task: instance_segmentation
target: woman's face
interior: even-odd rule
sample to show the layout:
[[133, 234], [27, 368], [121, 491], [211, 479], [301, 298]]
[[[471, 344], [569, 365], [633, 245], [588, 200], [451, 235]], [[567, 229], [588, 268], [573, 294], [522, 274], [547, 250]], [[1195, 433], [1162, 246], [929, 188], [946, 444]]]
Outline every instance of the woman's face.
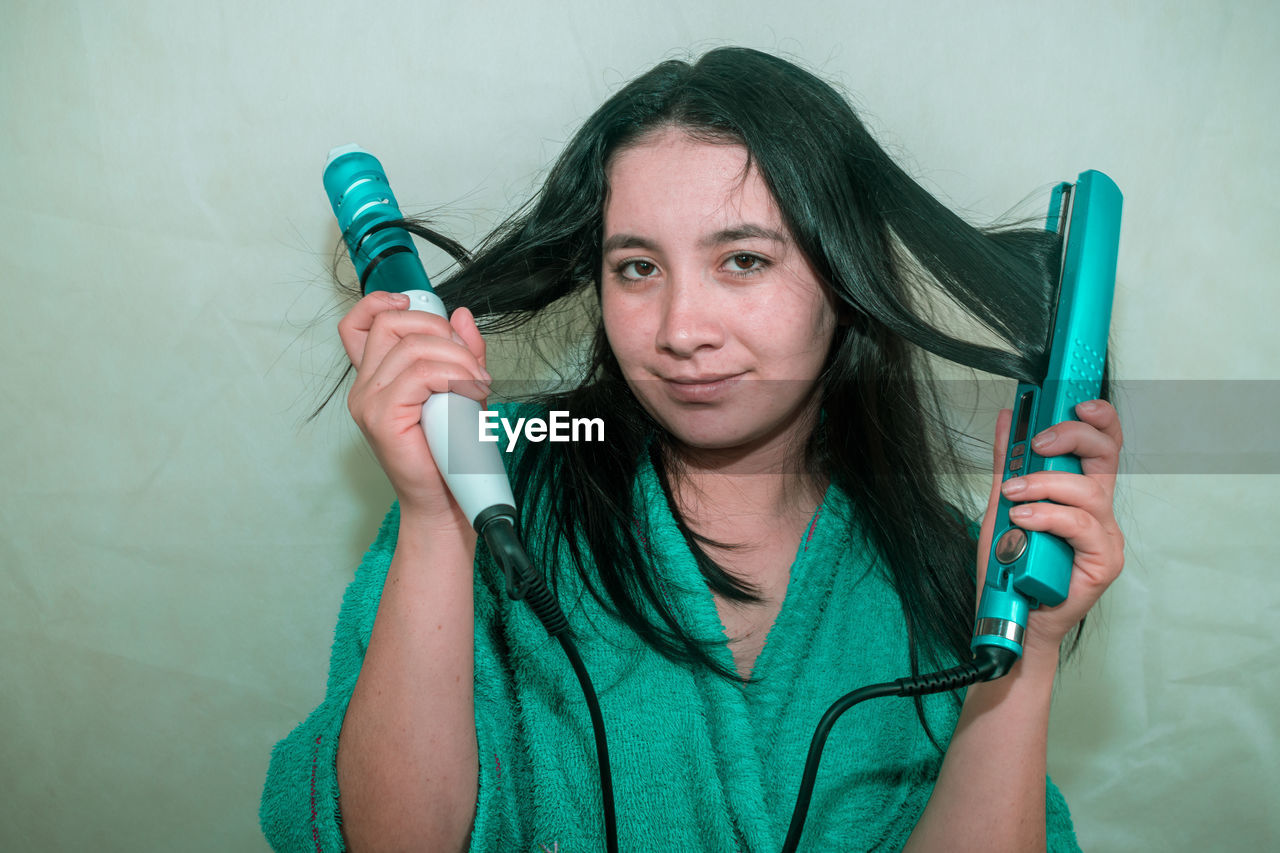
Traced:
[[817, 381], [836, 329], [836, 312], [829, 289], [822, 285], [782, 222], [780, 210], [756, 169], [746, 170], [747, 152], [741, 145], [698, 142], [679, 130], [668, 128], [616, 153], [608, 169], [609, 191], [604, 213], [602, 312], [607, 339], [631, 388], [649, 413], [688, 449], [741, 451], [794, 450], [815, 422]]

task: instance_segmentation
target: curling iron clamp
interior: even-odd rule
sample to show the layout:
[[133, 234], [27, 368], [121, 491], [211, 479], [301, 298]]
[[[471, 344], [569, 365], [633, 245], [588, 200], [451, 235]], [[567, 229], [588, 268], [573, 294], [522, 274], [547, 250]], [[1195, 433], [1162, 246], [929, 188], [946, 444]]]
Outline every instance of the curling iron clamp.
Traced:
[[[1053, 192], [1045, 228], [1062, 234], [1063, 245], [1047, 372], [1041, 384], [1018, 383], [1001, 481], [1041, 471], [1082, 472], [1080, 460], [1071, 454], [1043, 458], [1032, 450], [1029, 439], [1055, 424], [1074, 419], [1075, 405], [1098, 397], [1103, 377], [1117, 264], [1122, 197], [1114, 182], [1100, 171], [1081, 172], [1075, 184], [1061, 183]], [[1024, 530], [1011, 524], [1008, 512], [1015, 504], [1001, 494], [997, 508], [985, 582], [976, 616], [972, 648], [995, 647], [1009, 650], [1020, 658], [1029, 611], [1042, 606], [1055, 606], [1067, 598], [1074, 550], [1062, 539], [1046, 532]]]

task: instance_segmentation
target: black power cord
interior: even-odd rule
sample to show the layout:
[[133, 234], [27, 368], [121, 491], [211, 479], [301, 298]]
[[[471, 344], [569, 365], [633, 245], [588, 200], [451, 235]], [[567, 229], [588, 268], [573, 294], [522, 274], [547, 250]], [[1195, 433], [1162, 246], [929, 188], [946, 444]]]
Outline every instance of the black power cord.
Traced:
[[1008, 649], [992, 646], [979, 646], [975, 651], [975, 659], [948, 670], [866, 686], [845, 695], [832, 704], [820, 721], [813, 737], [804, 769], [800, 788], [782, 853], [795, 853], [801, 836], [819, 766], [822, 751], [831, 728], [839, 717], [850, 708], [865, 700], [889, 696], [910, 697], [954, 690], [982, 681], [992, 680], [1006, 674], [1019, 657], [1016, 653]]
[[607, 853], [618, 853], [617, 828], [610, 765], [603, 719], [595, 691], [576, 647], [568, 637], [568, 622], [558, 602], [541, 574], [535, 571], [521, 543], [510, 518], [503, 514], [485, 523], [480, 531], [496, 561], [505, 572], [508, 596], [513, 600], [525, 598], [550, 635], [560, 642], [581, 685], [591, 718], [596, 743], [606, 835]]

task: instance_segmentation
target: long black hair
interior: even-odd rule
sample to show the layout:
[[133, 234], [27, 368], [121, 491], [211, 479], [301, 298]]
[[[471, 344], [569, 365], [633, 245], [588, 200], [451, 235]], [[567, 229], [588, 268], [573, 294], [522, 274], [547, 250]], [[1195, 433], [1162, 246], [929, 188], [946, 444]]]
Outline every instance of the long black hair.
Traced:
[[[1043, 376], [1060, 239], [1042, 228], [984, 231], [965, 222], [911, 179], [878, 145], [844, 97], [819, 78], [790, 62], [749, 48], [719, 48], [692, 62], [664, 61], [610, 97], [573, 136], [534, 197], [486, 239], [474, 254], [436, 288], [447, 305], [469, 305], [485, 332], [507, 332], [600, 289], [603, 216], [610, 158], [656, 130], [675, 127], [696, 139], [740, 144], [774, 196], [791, 236], [839, 303], [842, 318], [820, 380], [820, 404], [825, 416], [809, 438], [804, 459], [848, 494], [902, 601], [914, 669], [967, 659], [974, 602], [974, 537], [946, 485], [962, 466], [951, 435], [941, 420], [924, 352], [984, 371], [1034, 382]], [[592, 595], [659, 652], [676, 661], [707, 667], [730, 680], [740, 679], [707, 652], [717, 639], [690, 636], [658, 589], [655, 563], [641, 543], [631, 489], [641, 458], [649, 452], [710, 589], [733, 601], [759, 600], [752, 588], [710, 560], [670, 499], [674, 469], [665, 436], [630, 392], [606, 340], [597, 314], [586, 365], [574, 387], [541, 397], [548, 407], [607, 419], [609, 441], [547, 444], [521, 457], [513, 479], [530, 537], [548, 545], [542, 564], [551, 567], [566, 552]], [[985, 328], [986, 344], [962, 338], [926, 318], [926, 311], [941, 298]], [[443, 245], [429, 227], [417, 231]]]

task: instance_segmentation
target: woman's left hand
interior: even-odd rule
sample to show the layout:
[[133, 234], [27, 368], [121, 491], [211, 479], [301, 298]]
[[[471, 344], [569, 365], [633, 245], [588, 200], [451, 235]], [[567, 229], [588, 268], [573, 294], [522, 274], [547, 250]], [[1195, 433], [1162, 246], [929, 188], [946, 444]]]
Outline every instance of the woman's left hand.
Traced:
[[1001, 482], [1007, 448], [1011, 410], [1002, 410], [997, 420], [993, 485], [979, 540], [978, 561], [978, 592], [983, 586], [998, 501], [1001, 493], [1018, 504], [1011, 512], [1010, 522], [1028, 531], [1045, 531], [1061, 537], [1075, 550], [1068, 599], [1054, 607], [1041, 607], [1031, 613], [1024, 638], [1024, 655], [1051, 654], [1055, 661], [1063, 638], [1077, 624], [1119, 574], [1124, 562], [1124, 539], [1113, 513], [1114, 487], [1123, 435], [1116, 410], [1107, 401], [1093, 400], [1076, 406], [1078, 420], [1057, 424], [1032, 439], [1032, 449], [1041, 456], [1050, 457], [1070, 453], [1080, 457], [1083, 474], [1042, 471]]

